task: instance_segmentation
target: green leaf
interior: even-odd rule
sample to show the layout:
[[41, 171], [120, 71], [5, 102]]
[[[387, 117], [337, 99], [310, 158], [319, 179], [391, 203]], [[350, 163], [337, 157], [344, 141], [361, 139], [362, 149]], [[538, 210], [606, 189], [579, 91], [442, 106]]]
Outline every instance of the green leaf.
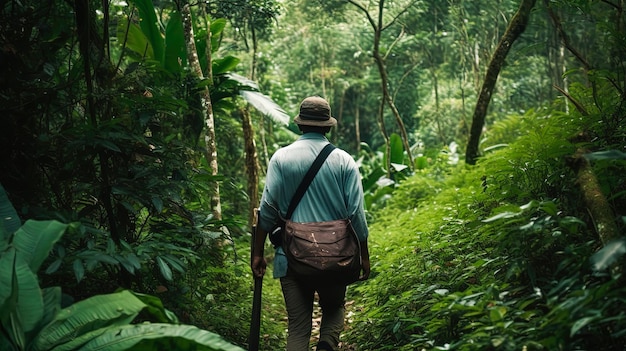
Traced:
[[103, 350], [150, 350], [171, 349], [173, 344], [177, 350], [237, 351], [245, 350], [229, 343], [220, 336], [216, 334], [188, 325], [154, 324], [141, 324], [139, 325], [130, 325], [114, 328], [108, 328], [105, 333], [92, 340], [79, 349], [80, 351]]
[[180, 322], [174, 313], [164, 308], [162, 301], [157, 297], [151, 295], [134, 292], [132, 293], [146, 305], [145, 311], [151, 316], [153, 321], [164, 323], [172, 323], [176, 324]]
[[220, 59], [216, 59], [212, 60], [212, 68], [214, 76], [227, 73], [234, 70], [241, 60], [233, 56], [230, 55]]
[[604, 151], [600, 151], [591, 153], [585, 155], [586, 158], [590, 160], [626, 160], [626, 153], [622, 152], [618, 150], [608, 150]]
[[43, 317], [43, 297], [36, 274], [30, 268], [27, 260], [22, 252], [16, 250], [15, 263], [15, 276], [17, 279], [17, 286], [18, 292], [16, 308], [19, 316], [19, 320], [25, 333], [35, 329]]
[[0, 230], [0, 242], [9, 240], [9, 236], [17, 231], [21, 225], [20, 219], [15, 209], [9, 199], [3, 186], [0, 183], [0, 218], [2, 222]]
[[29, 265], [31, 270], [36, 273], [54, 245], [60, 238], [66, 230], [67, 225], [54, 220], [46, 221], [42, 221], [28, 220], [15, 234], [13, 244], [18, 251], [24, 255], [23, 257]]
[[163, 202], [161, 198], [156, 196], [153, 196], [151, 200], [152, 200], [152, 203], [157, 213], [161, 213], [163, 210]]
[[390, 155], [390, 163], [403, 164], [404, 158], [404, 148], [403, 144], [402, 139], [397, 133], [392, 133], [390, 137], [390, 148], [391, 146]]
[[[15, 312], [16, 311], [11, 311], [7, 319], [2, 321], [2, 327], [9, 332], [8, 339], [10, 339], [10, 344], [15, 345], [10, 349], [25, 350], [27, 347], [25, 333], [20, 322], [19, 317]], [[5, 340], [4, 336], [0, 340]]]
[[507, 211], [500, 213], [488, 218], [484, 220], [482, 220], [482, 222], [487, 223], [489, 223], [500, 219], [511, 218], [518, 216], [519, 214], [518, 212], [514, 212]]
[[15, 276], [15, 271], [14, 266], [16, 257], [16, 252], [14, 248], [11, 248], [0, 255], [0, 320], [3, 321], [8, 318], [10, 313], [16, 308], [17, 296], [18, 291], [17, 288], [17, 280]]
[[163, 255], [165, 256], [161, 256], [168, 264], [172, 268], [181, 273], [185, 272], [184, 264], [180, 259], [175, 256], [171, 255]]
[[120, 43], [124, 43], [126, 48], [137, 54], [136, 59], [143, 59], [145, 58], [154, 60], [154, 52], [147, 38], [139, 26], [133, 23], [120, 23], [117, 30], [118, 39]]
[[415, 158], [415, 169], [421, 170], [424, 169], [428, 166], [428, 158], [425, 156], [419, 156]]
[[60, 267], [63, 261], [59, 258], [52, 262], [45, 271], [46, 274], [51, 274], [57, 271]]
[[163, 37], [158, 25], [158, 20], [156, 15], [155, 8], [151, 0], [132, 0], [139, 10], [140, 24], [141, 30], [151, 45], [153, 52], [152, 58], [159, 62], [163, 62], [164, 54], [164, 42]]
[[216, 19], [211, 22], [210, 26], [211, 38], [211, 52], [216, 52], [220, 46], [221, 40], [221, 34], [227, 24], [227, 20], [225, 18]]
[[60, 287], [51, 287], [42, 289], [43, 303], [43, 317], [41, 321], [40, 326], [44, 326], [50, 322], [61, 308], [62, 294]]
[[570, 332], [570, 337], [572, 337], [581, 329], [596, 319], [596, 317], [587, 317], [577, 320], [572, 326]]
[[60, 311], [56, 315], [53, 320], [40, 331], [33, 343], [33, 351], [50, 350], [57, 346], [61, 345], [90, 332], [103, 328], [125, 325], [129, 323], [147, 306], [127, 289], [113, 294], [99, 295], [78, 302]]
[[490, 311], [490, 320], [495, 323], [496, 322], [500, 321], [503, 319], [507, 312], [507, 308], [503, 306], [497, 306], [499, 307], [492, 308]]
[[170, 18], [166, 26], [164, 59], [163, 64], [166, 71], [173, 73], [178, 73], [182, 71], [182, 67], [186, 62], [186, 50], [184, 40], [184, 34], [181, 14], [177, 11], [170, 12]]
[[[285, 126], [289, 125], [291, 118], [287, 113], [270, 98], [262, 93], [253, 91], [245, 90], [241, 90], [240, 94], [244, 99], [248, 103], [261, 113], [268, 116], [276, 123], [281, 124]], [[235, 77], [233, 74], [228, 74], [229, 78]]]
[[83, 263], [81, 259], [75, 259], [73, 263], [73, 268], [76, 280], [79, 282], [83, 279], [85, 271]]
[[165, 261], [161, 256], [157, 256], [156, 259], [160, 271], [163, 277], [167, 280], [171, 281], [173, 278], [171, 269]]

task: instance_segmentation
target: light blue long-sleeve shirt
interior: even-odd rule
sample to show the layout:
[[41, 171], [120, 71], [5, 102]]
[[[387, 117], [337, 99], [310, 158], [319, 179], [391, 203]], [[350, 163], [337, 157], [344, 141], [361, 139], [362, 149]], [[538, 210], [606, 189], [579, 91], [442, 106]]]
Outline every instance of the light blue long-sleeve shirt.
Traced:
[[[366, 241], [369, 234], [364, 212], [363, 193], [359, 170], [353, 158], [343, 150], [337, 148], [328, 157], [311, 183], [290, 219], [296, 222], [318, 222], [349, 218], [361, 243]], [[268, 233], [280, 219], [285, 217], [290, 202], [298, 186], [314, 160], [325, 145], [329, 143], [325, 136], [319, 133], [306, 133], [293, 143], [276, 151], [270, 161], [260, 205], [259, 227]], [[286, 273], [286, 260], [282, 248], [278, 248], [274, 260], [274, 278], [283, 277]]]

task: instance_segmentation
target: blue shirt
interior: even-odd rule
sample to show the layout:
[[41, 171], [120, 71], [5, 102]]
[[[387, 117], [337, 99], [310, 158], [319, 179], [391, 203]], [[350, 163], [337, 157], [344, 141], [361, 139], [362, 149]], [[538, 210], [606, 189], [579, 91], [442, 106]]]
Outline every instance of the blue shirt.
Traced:
[[[350, 219], [360, 242], [366, 241], [369, 234], [365, 217], [363, 201], [363, 192], [359, 170], [353, 158], [346, 151], [336, 148], [328, 157], [311, 183], [290, 219], [296, 222], [317, 222], [341, 219]], [[290, 202], [298, 186], [314, 160], [325, 145], [329, 143], [325, 136], [319, 133], [306, 133], [293, 143], [276, 151], [270, 161], [260, 205], [259, 227], [268, 233], [280, 219], [285, 217]], [[286, 260], [282, 248], [278, 248], [274, 260], [274, 278], [286, 275]]]

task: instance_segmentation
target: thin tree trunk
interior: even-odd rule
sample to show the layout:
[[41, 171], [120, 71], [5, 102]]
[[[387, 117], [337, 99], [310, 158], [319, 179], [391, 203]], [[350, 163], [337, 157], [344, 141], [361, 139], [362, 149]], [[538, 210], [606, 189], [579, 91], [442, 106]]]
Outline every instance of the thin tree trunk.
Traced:
[[356, 98], [355, 111], [355, 140], [356, 144], [357, 156], [360, 152], [361, 139], [360, 130], [360, 106], [358, 94]]
[[[409, 169], [413, 170], [414, 166], [406, 128], [398, 110], [395, 105], [389, 89], [389, 81], [385, 66], [384, 60], [380, 53], [380, 44], [382, 31], [390, 26], [400, 15], [408, 10], [413, 3], [409, 5], [402, 11], [391, 21], [387, 25], [383, 25], [384, 0], [379, 0], [378, 9], [378, 15], [377, 22], [373, 19], [365, 7], [353, 0], [347, 0], [365, 14], [374, 31], [373, 56], [377, 65], [381, 79], [381, 87], [383, 95], [383, 107], [385, 102], [390, 108], [399, 128], [404, 147], [407, 153], [409, 160]], [[389, 154], [389, 139], [385, 130], [381, 129], [387, 145], [387, 154]], [[379, 125], [384, 129], [383, 113], [382, 105], [379, 117]], [[388, 174], [390, 171], [390, 167], [388, 164]]]
[[518, 10], [512, 19], [506, 31], [500, 41], [490, 61], [480, 93], [475, 109], [472, 121], [470, 136], [466, 150], [466, 163], [471, 165], [475, 164], [479, 156], [478, 148], [480, 139], [492, 93], [494, 88], [502, 66], [511, 47], [515, 41], [524, 31], [530, 17], [530, 13], [537, 0], [522, 0]]
[[578, 60], [583, 65], [586, 72], [590, 70], [591, 67], [588, 61], [584, 58], [582, 54], [571, 45], [569, 38], [566, 33], [562, 26], [560, 19], [556, 13], [552, 9], [548, 0], [544, 0], [545, 5], [556, 29], [561, 39], [563, 44]]
[[[204, 151], [205, 157], [212, 171], [212, 175], [216, 176], [218, 172], [217, 152], [215, 136], [214, 118], [209, 89], [206, 85], [200, 92], [203, 118], [206, 126], [204, 138], [205, 140], [205, 149]], [[200, 80], [204, 79], [204, 77], [200, 64], [194, 38], [193, 25], [189, 3], [184, 3], [181, 9], [186, 45], [188, 60], [192, 74]], [[219, 188], [219, 183], [215, 180], [211, 185], [211, 210], [213, 215], [216, 220], [221, 220], [222, 217]], [[207, 67], [211, 66], [211, 59], [209, 55], [207, 58]], [[210, 30], [207, 30], [209, 34], [209, 47], [210, 45]]]
[[258, 192], [259, 182], [259, 165], [254, 136], [254, 132], [251, 120], [250, 111], [246, 108], [240, 108], [240, 113], [242, 120], [243, 134], [245, 146], [245, 159], [246, 171], [248, 180], [247, 185], [247, 192], [250, 198], [249, 208], [248, 225], [252, 228], [254, 215], [254, 210], [259, 204], [259, 196]]
[[390, 178], [391, 176], [391, 152], [390, 139], [387, 133], [384, 118], [384, 107], [385, 101], [382, 99], [379, 105], [378, 118], [378, 124], [384, 139], [386, 148], [385, 149], [386, 161], [385, 168], [387, 171], [387, 177]]

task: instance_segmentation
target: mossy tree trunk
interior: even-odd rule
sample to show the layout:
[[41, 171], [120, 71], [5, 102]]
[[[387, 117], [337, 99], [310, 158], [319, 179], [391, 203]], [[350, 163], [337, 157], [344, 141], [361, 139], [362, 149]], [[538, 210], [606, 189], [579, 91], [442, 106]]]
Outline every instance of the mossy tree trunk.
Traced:
[[[204, 152], [206, 160], [212, 171], [212, 175], [216, 176], [218, 172], [217, 150], [216, 143], [214, 117], [209, 89], [206, 85], [200, 91], [201, 111], [203, 119], [205, 122], [204, 134], [205, 148]], [[199, 60], [194, 36], [192, 16], [191, 12], [190, 5], [186, 0], [183, 0], [180, 5], [187, 51], [188, 61], [192, 74], [199, 80], [205, 79]], [[216, 220], [222, 219], [219, 184], [216, 180], [211, 185], [211, 210], [213, 215]], [[207, 67], [209, 67], [209, 72], [212, 64], [210, 56], [207, 56]], [[210, 45], [210, 31], [207, 27], [207, 32], [209, 36], [207, 41]], [[211, 76], [205, 78], [212, 82]]]
[[509, 24], [505, 33], [501, 39], [490, 61], [476, 105], [473, 116], [469, 139], [466, 150], [466, 164], [475, 165], [479, 155], [479, 144], [482, 131], [485, 123], [485, 119], [493, 90], [502, 67], [509, 51], [516, 39], [524, 32], [530, 17], [530, 13], [537, 0], [522, 0], [519, 8]]

